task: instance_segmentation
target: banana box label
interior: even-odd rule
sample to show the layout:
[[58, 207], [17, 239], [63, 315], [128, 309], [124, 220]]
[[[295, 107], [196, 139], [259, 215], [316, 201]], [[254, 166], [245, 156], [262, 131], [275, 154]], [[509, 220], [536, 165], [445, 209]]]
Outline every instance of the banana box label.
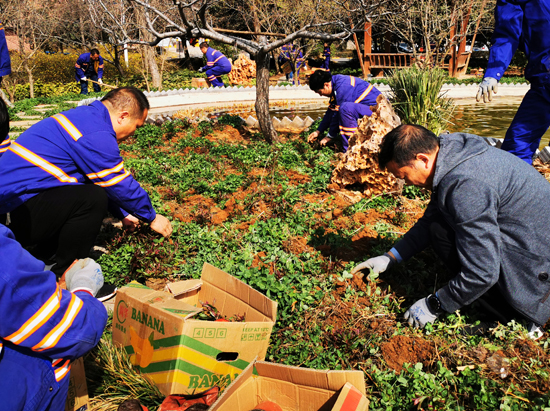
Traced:
[[[270, 336], [276, 316], [276, 303], [237, 279], [212, 266], [205, 264], [201, 278], [202, 284], [199, 290], [174, 296], [170, 292], [156, 291], [134, 282], [120, 289], [117, 294], [113, 319], [113, 341], [118, 345], [124, 347], [132, 362], [157, 385], [163, 394], [192, 394], [214, 386], [224, 388], [230, 383], [256, 358], [265, 358]], [[244, 318], [244, 321], [204, 321], [193, 318], [202, 310], [203, 303], [214, 307], [226, 318]]]

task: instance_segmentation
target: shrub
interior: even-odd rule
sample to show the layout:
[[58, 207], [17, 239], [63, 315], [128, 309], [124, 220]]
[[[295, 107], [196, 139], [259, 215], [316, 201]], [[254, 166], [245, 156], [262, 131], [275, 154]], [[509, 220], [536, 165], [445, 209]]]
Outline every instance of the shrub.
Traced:
[[390, 100], [396, 111], [404, 124], [418, 124], [423, 126], [438, 134], [447, 126], [453, 113], [455, 107], [452, 99], [444, 97], [440, 90], [446, 79], [445, 71], [434, 68], [422, 69], [413, 67], [408, 69], [396, 70], [388, 80], [392, 93]]

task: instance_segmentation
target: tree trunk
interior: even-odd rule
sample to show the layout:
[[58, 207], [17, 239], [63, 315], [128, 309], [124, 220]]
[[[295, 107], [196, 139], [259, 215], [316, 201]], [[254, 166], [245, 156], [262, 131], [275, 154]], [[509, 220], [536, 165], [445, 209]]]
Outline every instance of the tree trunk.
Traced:
[[30, 98], [34, 98], [34, 80], [32, 71], [28, 64], [26, 60], [25, 59], [24, 67], [28, 74], [29, 82], [29, 84]]
[[259, 52], [256, 56], [256, 96], [255, 109], [261, 131], [266, 141], [271, 144], [279, 142], [278, 135], [273, 126], [269, 113], [269, 53]]
[[79, 24], [80, 31], [81, 41], [83, 48], [86, 44], [86, 43], [84, 31], [84, 25], [83, 16], [81, 12], [79, 15], [80, 25]]
[[162, 82], [159, 70], [158, 65], [155, 59], [155, 52], [153, 47], [146, 47], [145, 51], [146, 55], [147, 63], [152, 80], [152, 87], [159, 89], [162, 87]]
[[124, 77], [125, 75], [124, 70], [120, 62], [120, 52], [118, 47], [116, 46], [114, 46], [114, 64], [119, 73], [121, 77]]

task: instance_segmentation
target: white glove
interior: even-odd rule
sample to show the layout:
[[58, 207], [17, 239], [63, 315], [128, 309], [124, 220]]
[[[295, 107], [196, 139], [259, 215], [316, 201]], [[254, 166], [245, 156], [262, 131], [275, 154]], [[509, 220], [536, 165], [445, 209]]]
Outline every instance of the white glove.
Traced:
[[90, 292], [94, 297], [104, 284], [104, 280], [101, 268], [95, 261], [89, 258], [77, 260], [69, 269], [65, 275], [65, 279], [67, 288], [70, 292], [83, 291]]
[[202, 73], [203, 72], [203, 68], [202, 67], [198, 69], [198, 72]]
[[388, 253], [384, 253], [386, 254], [369, 259], [355, 267], [351, 272], [351, 274], [355, 274], [359, 271], [366, 269], [372, 269], [375, 273], [379, 273], [383, 272], [388, 268], [394, 263], [394, 259], [390, 257]]
[[498, 89], [498, 82], [495, 78], [489, 77], [485, 77], [481, 83], [476, 97], [476, 101], [480, 101], [482, 95], [484, 103], [488, 101], [492, 101], [492, 92], [496, 94]]
[[85, 76], [80, 79], [82, 81], [87, 81], [87, 79]]
[[427, 297], [417, 301], [405, 312], [404, 317], [408, 322], [410, 326], [412, 326], [415, 328], [423, 328], [428, 323], [432, 323], [438, 318], [439, 314], [434, 314], [428, 306]]
[[103, 84], [102, 78], [99, 78], [98, 81], [98, 83]]

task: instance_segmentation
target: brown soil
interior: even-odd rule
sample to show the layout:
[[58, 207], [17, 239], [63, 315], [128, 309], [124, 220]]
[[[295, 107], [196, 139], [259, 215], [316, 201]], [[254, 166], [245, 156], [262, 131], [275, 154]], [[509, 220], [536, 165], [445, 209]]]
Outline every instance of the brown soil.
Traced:
[[434, 360], [436, 352], [434, 343], [417, 337], [412, 338], [401, 335], [393, 336], [388, 342], [382, 344], [381, 349], [383, 356], [389, 367], [399, 373], [402, 370], [404, 362], [413, 365], [420, 362], [426, 367], [429, 367]]
[[242, 143], [240, 144], [247, 143], [245, 139], [238, 130], [233, 127], [227, 124], [222, 130], [215, 130], [217, 131], [206, 136], [207, 139], [213, 142], [221, 142], [219, 141], [234, 143]]

